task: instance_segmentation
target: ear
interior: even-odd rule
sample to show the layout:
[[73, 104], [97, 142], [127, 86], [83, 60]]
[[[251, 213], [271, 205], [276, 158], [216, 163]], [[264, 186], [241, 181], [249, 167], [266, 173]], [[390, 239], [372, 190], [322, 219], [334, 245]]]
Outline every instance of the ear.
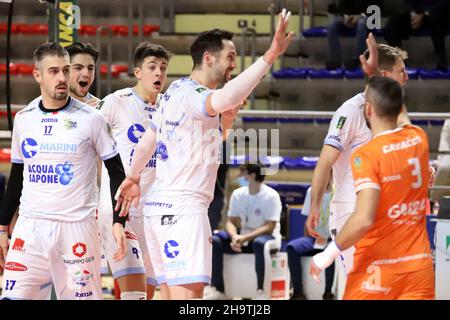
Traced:
[[135, 67], [133, 71], [136, 78], [139, 80], [141, 79], [141, 68]]
[[39, 70], [35, 69], [33, 69], [33, 75], [36, 81], [40, 84], [41, 82], [41, 74]]
[[373, 106], [371, 103], [372, 102], [366, 101], [365, 109], [364, 111], [367, 118], [369, 118], [373, 115], [374, 111]]
[[215, 55], [208, 51], [205, 51], [203, 55], [203, 62], [207, 64], [205, 65], [211, 66], [212, 64], [215, 60]]

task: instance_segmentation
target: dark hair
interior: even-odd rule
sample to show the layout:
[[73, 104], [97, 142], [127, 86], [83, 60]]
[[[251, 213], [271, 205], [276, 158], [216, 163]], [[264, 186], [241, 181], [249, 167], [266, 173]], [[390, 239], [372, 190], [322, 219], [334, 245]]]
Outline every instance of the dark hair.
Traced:
[[213, 29], [213, 30], [202, 32], [196, 39], [190, 48], [190, 53], [194, 64], [194, 68], [202, 64], [203, 56], [204, 52], [209, 51], [215, 54], [219, 52], [223, 49], [223, 45], [222, 40], [232, 40], [233, 36], [233, 33], [223, 30], [217, 29]]
[[74, 42], [74, 43], [66, 47], [66, 49], [69, 54], [71, 58], [76, 55], [79, 54], [86, 54], [90, 55], [93, 59], [95, 64], [97, 61], [99, 55], [99, 51], [91, 44], [90, 43]]
[[240, 169], [246, 171], [249, 175], [254, 173], [255, 175], [255, 181], [259, 182], [263, 182], [265, 178], [265, 175], [262, 174], [262, 168], [266, 167], [260, 163], [256, 163], [258, 164], [244, 164], [240, 166]]
[[[392, 47], [388, 45], [384, 44], [377, 44], [378, 60], [379, 70], [385, 70], [392, 71], [393, 67], [396, 63], [398, 59], [405, 60], [408, 58], [407, 52], [397, 47]], [[363, 53], [366, 59], [370, 58], [369, 57], [369, 51], [368, 49]], [[366, 83], [368, 83], [369, 77], [365, 74]]]
[[134, 66], [140, 68], [145, 58], [152, 56], [159, 58], [164, 58], [167, 60], [169, 60], [171, 53], [161, 45], [154, 44], [150, 42], [146, 41], [144, 41], [137, 46], [134, 52]]
[[398, 82], [387, 77], [375, 76], [369, 80], [367, 93], [366, 96], [367, 101], [373, 104], [376, 115], [382, 118], [396, 119], [402, 110], [403, 102], [403, 90]]
[[54, 42], [50, 42], [41, 45], [34, 50], [33, 54], [33, 58], [35, 65], [35, 66], [38, 70], [40, 66], [40, 62], [47, 56], [55, 56], [62, 57], [69, 56], [68, 52], [60, 45]]

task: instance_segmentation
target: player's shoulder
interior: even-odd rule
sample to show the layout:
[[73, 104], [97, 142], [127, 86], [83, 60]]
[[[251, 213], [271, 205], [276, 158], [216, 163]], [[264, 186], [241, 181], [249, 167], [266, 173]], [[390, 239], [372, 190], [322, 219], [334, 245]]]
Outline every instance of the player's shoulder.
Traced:
[[189, 78], [185, 77], [177, 80], [172, 83], [169, 87], [167, 91], [168, 92], [172, 92], [175, 90], [181, 94], [187, 95], [200, 94], [205, 91], [209, 91], [210, 89]]
[[336, 114], [341, 115], [345, 115], [349, 117], [356, 117], [363, 116], [363, 112], [365, 103], [365, 97], [364, 93], [359, 93], [347, 100], [337, 109]]
[[91, 116], [96, 114], [99, 113], [97, 109], [85, 103], [73, 98], [71, 98], [70, 107], [69, 105], [68, 112], [73, 113], [75, 113], [80, 116], [83, 115]]
[[21, 117], [25, 115], [27, 115], [36, 110], [39, 109], [39, 104], [42, 99], [41, 96], [39, 96], [32, 101], [26, 106], [22, 109], [16, 113], [16, 117]]
[[97, 106], [97, 109], [100, 110], [104, 108], [108, 108], [120, 106], [122, 103], [126, 103], [128, 100], [133, 94], [132, 89], [128, 87], [126, 88], [120, 89], [106, 96], [101, 100]]
[[249, 190], [248, 186], [243, 186], [236, 189], [232, 192], [232, 196], [236, 198], [237, 197], [239, 198], [248, 194], [249, 194]]
[[264, 183], [262, 183], [261, 186], [261, 188], [264, 193], [265, 194], [274, 197], [278, 197], [279, 195], [279, 193], [273, 188]]

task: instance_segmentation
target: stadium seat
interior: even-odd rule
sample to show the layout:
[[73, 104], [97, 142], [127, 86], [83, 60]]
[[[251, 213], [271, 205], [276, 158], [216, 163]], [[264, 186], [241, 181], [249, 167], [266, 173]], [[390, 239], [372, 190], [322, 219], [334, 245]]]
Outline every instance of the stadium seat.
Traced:
[[406, 68], [406, 71], [408, 75], [409, 79], [413, 79], [415, 80], [419, 78], [420, 72], [419, 68]]
[[344, 77], [344, 73], [343, 69], [339, 68], [334, 70], [322, 69], [310, 69], [308, 72], [308, 76], [312, 79], [341, 79]]
[[422, 79], [450, 79], [450, 70], [449, 70], [446, 72], [445, 72], [438, 70], [433, 69], [433, 70], [424, 69], [420, 68], [419, 74]]
[[[111, 65], [110, 68], [112, 77], [118, 77], [120, 73], [126, 73], [128, 70], [128, 66], [126, 65]], [[102, 64], [100, 67], [100, 72], [102, 76], [108, 75], [107, 74], [107, 70], [108, 72], [107, 66], [106, 64]]]
[[294, 79], [292, 78], [299, 79], [305, 79], [307, 76], [309, 68], [285, 68], [287, 69], [283, 69], [273, 72], [273, 77], [277, 79]]
[[353, 70], [344, 70], [344, 77], [348, 79], [363, 79], [364, 77], [364, 75], [361, 69], [357, 69]]
[[0, 151], [0, 162], [5, 162], [9, 163], [11, 159], [11, 149], [9, 148], [1, 148]]

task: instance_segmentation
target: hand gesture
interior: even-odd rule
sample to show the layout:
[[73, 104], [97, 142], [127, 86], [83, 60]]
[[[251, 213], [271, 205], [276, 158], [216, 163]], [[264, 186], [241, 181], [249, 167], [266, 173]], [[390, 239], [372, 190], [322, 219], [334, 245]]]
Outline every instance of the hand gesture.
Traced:
[[119, 187], [115, 196], [117, 203], [114, 209], [116, 211], [120, 209], [121, 210], [119, 216], [124, 218], [128, 214], [129, 210], [132, 205], [136, 208], [138, 207], [140, 196], [140, 190], [139, 181], [134, 181], [127, 177], [122, 183]]
[[284, 53], [291, 42], [293, 40], [294, 34], [292, 31], [287, 34], [287, 29], [289, 22], [289, 18], [292, 12], [286, 12], [286, 9], [283, 9], [279, 16], [277, 27], [270, 47], [264, 55], [264, 59], [265, 59], [267, 63], [272, 64], [278, 57], [280, 55]]
[[363, 55], [360, 55], [359, 57], [362, 67], [363, 71], [370, 76], [374, 76], [375, 75], [379, 72], [378, 57], [377, 43], [372, 33], [369, 33], [369, 34], [366, 40], [366, 43], [368, 47], [369, 53], [369, 59], [365, 59], [367, 58]]

